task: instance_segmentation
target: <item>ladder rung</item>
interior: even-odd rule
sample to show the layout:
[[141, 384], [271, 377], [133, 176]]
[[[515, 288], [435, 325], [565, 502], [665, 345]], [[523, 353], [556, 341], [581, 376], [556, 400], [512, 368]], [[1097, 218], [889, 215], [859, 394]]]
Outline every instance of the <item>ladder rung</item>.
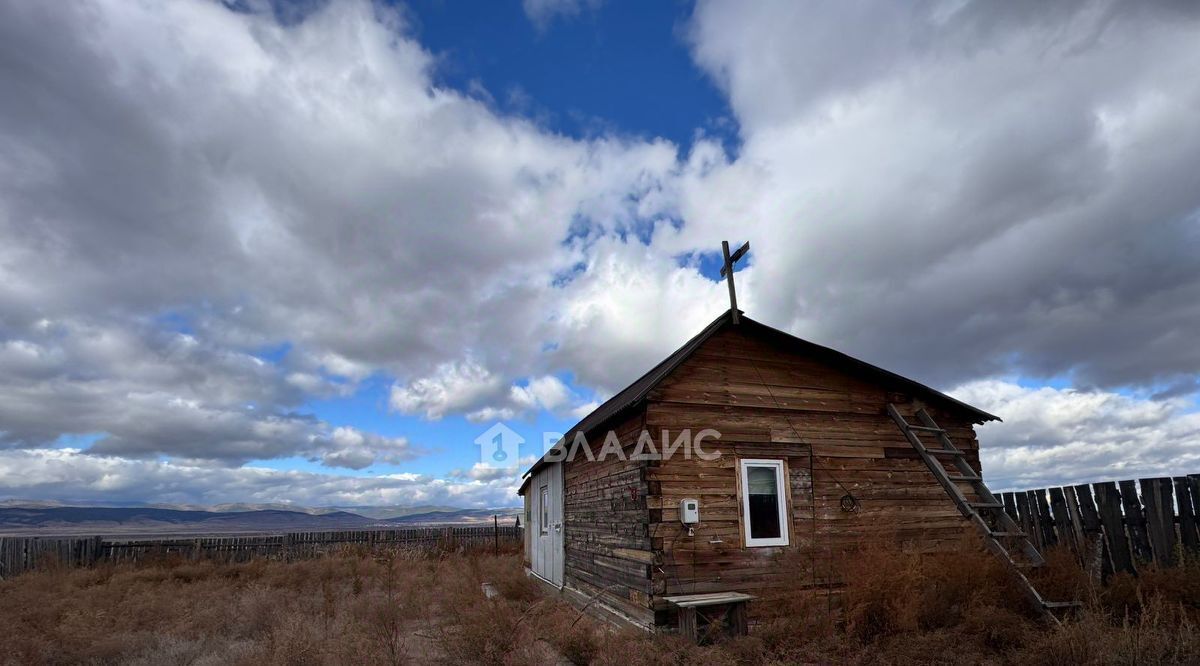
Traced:
[[1027, 535], [1023, 532], [1019, 531], [1015, 532], [1007, 531], [995, 531], [987, 533], [993, 537], [1024, 537]]
[[947, 477], [950, 481], [957, 482], [973, 482], [982, 481], [982, 478], [978, 476], [950, 475]]
[[1031, 569], [1038, 568], [1043, 565], [1029, 562], [1014, 562], [1012, 563], [1016, 568]]
[[968, 502], [968, 505], [974, 508], [979, 508], [992, 509], [1003, 508], [1004, 504], [997, 502]]
[[1079, 601], [1069, 601], [1065, 602], [1042, 602], [1043, 608], [1050, 609], [1071, 608], [1076, 607], [1082, 607], [1082, 603]]
[[941, 455], [964, 456], [965, 454], [961, 451], [957, 450], [939, 449], [926, 449], [926, 452], [932, 455]]
[[908, 425], [909, 429], [914, 430], [918, 430], [927, 432], [940, 433], [945, 433], [946, 431], [938, 427], [934, 427], [913, 425]]

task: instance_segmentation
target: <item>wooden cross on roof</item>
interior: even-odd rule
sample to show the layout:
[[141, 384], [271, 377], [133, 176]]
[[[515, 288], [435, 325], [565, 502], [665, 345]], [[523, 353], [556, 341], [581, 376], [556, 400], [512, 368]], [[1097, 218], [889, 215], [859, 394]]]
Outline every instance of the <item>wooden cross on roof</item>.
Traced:
[[731, 310], [732, 324], [739, 324], [739, 317], [734, 280], [734, 264], [748, 252], [749, 248], [749, 242], [745, 243], [731, 255], [728, 241], [722, 241], [722, 246], [724, 262], [720, 272], [721, 276], [726, 278], [731, 305]]

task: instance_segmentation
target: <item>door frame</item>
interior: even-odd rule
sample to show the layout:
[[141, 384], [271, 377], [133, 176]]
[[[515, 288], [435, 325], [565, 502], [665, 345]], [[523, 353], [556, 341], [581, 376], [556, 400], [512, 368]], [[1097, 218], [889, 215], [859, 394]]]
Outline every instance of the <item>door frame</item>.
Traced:
[[540, 579], [558, 588], [563, 587], [564, 573], [564, 536], [563, 503], [564, 495], [562, 463], [553, 463], [538, 471], [531, 481], [530, 488], [534, 495], [533, 502], [535, 522], [529, 527], [534, 530], [532, 540], [531, 572]]

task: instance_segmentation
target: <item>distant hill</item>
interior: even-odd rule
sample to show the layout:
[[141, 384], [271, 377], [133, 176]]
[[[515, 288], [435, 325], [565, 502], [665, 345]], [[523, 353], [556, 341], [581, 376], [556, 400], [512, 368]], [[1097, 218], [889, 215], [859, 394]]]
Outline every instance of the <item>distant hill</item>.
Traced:
[[0, 532], [7, 533], [93, 532], [98, 533], [131, 533], [154, 532], [219, 533], [257, 531], [352, 529], [370, 526], [377, 521], [347, 512], [335, 512], [316, 515], [297, 511], [271, 510], [239, 511], [200, 511], [137, 507], [45, 507], [41, 508], [0, 508]]
[[394, 505], [386, 506], [367, 506], [351, 505], [345, 506], [325, 507], [319, 510], [326, 511], [343, 511], [375, 519], [387, 519], [425, 513], [444, 512], [452, 512], [461, 510], [461, 507], [433, 505], [407, 506]]
[[[506, 523], [519, 513], [519, 509], [460, 509], [444, 507], [419, 507], [414, 511], [386, 517], [365, 516], [354, 512], [330, 509], [285, 510], [281, 509], [229, 510], [224, 511], [179, 509], [144, 506], [128, 507], [29, 505], [0, 507], [0, 535], [98, 534], [103, 535], [272, 533], [288, 531], [381, 528], [398, 525], [483, 523], [498, 514]], [[405, 511], [405, 507], [383, 507], [387, 509]]]

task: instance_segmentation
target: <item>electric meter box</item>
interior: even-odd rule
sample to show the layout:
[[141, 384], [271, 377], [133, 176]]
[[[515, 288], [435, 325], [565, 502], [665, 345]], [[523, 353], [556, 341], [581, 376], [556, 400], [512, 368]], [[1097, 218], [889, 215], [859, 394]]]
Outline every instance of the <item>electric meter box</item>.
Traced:
[[681, 522], [686, 525], [696, 524], [700, 522], [698, 499], [683, 499], [680, 503], [679, 513]]

